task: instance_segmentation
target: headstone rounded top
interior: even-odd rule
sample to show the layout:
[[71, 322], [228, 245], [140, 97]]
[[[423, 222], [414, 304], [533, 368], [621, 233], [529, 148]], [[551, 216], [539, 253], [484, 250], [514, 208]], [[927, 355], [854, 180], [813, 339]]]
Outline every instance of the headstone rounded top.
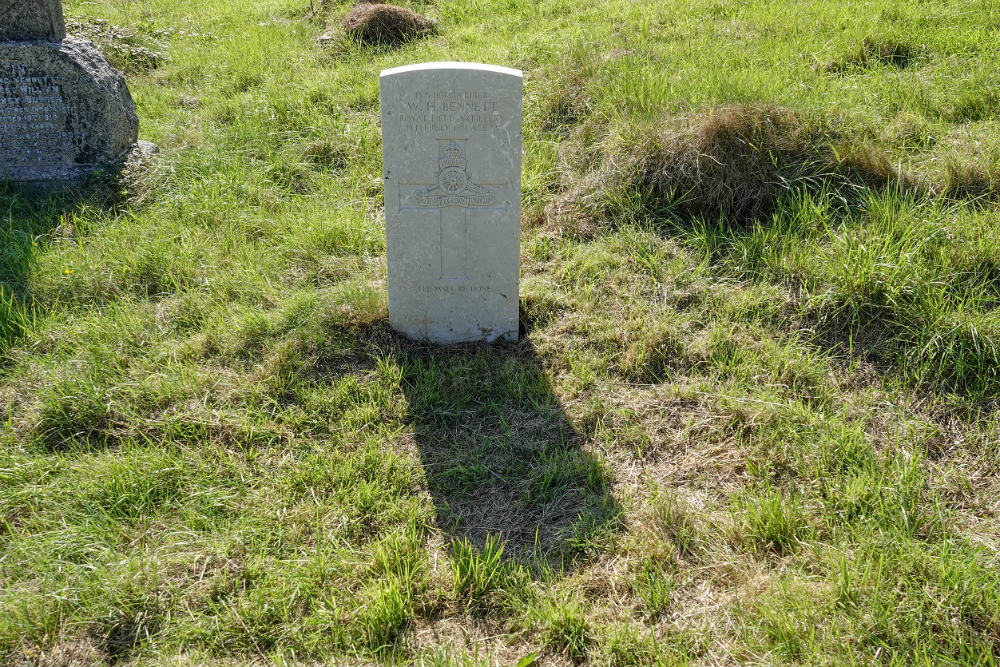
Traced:
[[381, 72], [380, 77], [386, 77], [415, 72], [439, 70], [460, 70], [501, 74], [523, 78], [522, 71], [515, 69], [501, 66], [478, 63], [464, 62], [441, 61], [415, 64], [386, 69]]
[[0, 41], [41, 41], [58, 42], [66, 37], [66, 31], [61, 0], [3, 0], [0, 6]]

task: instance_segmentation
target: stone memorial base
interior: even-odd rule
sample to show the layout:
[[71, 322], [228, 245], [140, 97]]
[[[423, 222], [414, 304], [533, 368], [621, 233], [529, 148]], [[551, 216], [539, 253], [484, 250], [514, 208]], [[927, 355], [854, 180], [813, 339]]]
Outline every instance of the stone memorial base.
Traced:
[[134, 150], [149, 151], [151, 144], [137, 145], [138, 119], [131, 96], [121, 73], [114, 69], [95, 46], [86, 40], [70, 36], [58, 41], [0, 41], [0, 181], [32, 185], [65, 185], [82, 181], [93, 173], [120, 167]]

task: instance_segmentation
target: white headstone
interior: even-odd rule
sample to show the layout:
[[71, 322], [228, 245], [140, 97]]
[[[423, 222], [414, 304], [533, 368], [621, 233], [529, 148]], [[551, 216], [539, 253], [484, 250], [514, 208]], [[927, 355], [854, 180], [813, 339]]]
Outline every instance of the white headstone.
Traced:
[[518, 70], [472, 63], [429, 63], [384, 70], [380, 76], [390, 324], [410, 338], [441, 343], [518, 339], [521, 149], [523, 77]]

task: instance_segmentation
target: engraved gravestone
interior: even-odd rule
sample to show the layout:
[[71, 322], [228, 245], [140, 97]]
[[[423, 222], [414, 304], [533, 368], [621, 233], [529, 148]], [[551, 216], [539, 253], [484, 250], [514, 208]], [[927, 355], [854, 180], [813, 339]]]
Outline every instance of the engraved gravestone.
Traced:
[[518, 339], [522, 83], [522, 74], [514, 69], [470, 63], [430, 63], [384, 70], [380, 77], [382, 120], [389, 311], [392, 327], [412, 338], [439, 343], [508, 340]]
[[137, 144], [138, 119], [124, 77], [113, 68], [90, 41], [65, 35], [61, 0], [0, 0], [0, 181], [35, 183], [74, 182], [97, 170], [120, 164]]

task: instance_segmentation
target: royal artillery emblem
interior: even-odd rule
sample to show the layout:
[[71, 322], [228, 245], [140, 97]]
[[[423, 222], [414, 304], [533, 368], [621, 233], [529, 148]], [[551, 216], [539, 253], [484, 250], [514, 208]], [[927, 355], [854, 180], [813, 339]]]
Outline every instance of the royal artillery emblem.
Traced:
[[483, 184], [473, 183], [468, 167], [465, 144], [467, 139], [439, 139], [439, 154], [437, 180], [432, 184], [400, 184], [400, 210], [440, 210], [441, 280], [468, 280], [468, 210], [507, 210], [510, 206], [509, 199], [502, 198], [509, 190], [509, 184]]

